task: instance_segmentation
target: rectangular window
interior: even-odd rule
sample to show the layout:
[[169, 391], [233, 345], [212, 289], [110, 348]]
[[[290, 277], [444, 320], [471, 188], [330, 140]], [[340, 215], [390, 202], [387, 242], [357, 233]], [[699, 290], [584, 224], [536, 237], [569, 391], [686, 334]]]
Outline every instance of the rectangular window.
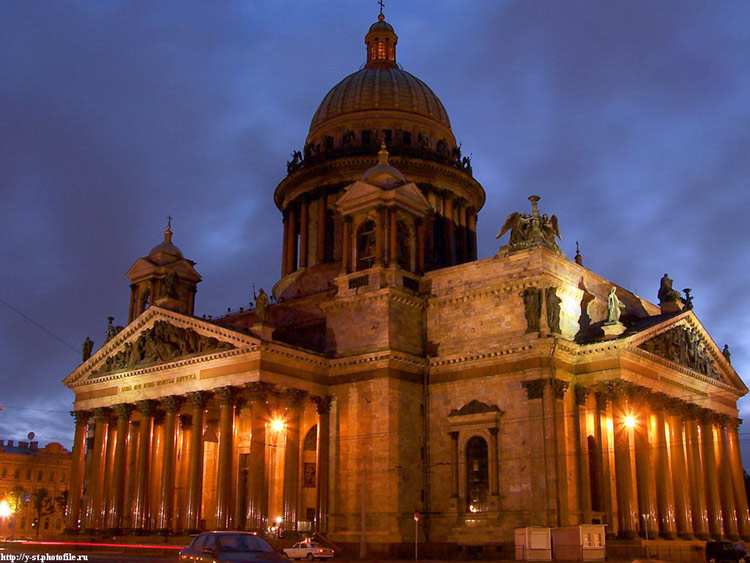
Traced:
[[51, 471], [49, 475], [49, 482], [53, 482], [55, 477], [55, 472], [53, 471]]
[[31, 469], [27, 469], [26, 474], [26, 478], [27, 480], [31, 480]]
[[39, 470], [37, 480], [40, 481], [43, 479], [43, 472]]
[[14, 471], [14, 477], [15, 479], [19, 479], [20, 477], [20, 468], [16, 468]]

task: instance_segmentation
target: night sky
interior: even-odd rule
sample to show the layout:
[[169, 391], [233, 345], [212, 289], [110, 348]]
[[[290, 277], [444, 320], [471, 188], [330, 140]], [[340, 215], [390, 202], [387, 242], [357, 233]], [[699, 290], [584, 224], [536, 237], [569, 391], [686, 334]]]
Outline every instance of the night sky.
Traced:
[[[364, 35], [379, 13], [376, 1], [160, 1], [22, 2], [0, 2], [0, 406], [0, 438], [19, 440], [33, 430], [39, 442], [59, 441], [70, 448], [73, 433], [72, 394], [60, 383], [81, 361], [81, 344], [88, 335], [101, 346], [109, 316], [125, 325], [130, 293], [126, 270], [162, 240], [168, 214], [173, 217], [174, 242], [203, 276], [196, 299], [196, 313], [217, 316], [250, 304], [253, 284], [270, 292], [280, 273], [282, 222], [271, 198], [293, 150], [301, 150], [315, 109], [329, 89], [365, 62]], [[528, 195], [540, 194], [540, 212], [559, 216], [563, 251], [572, 259], [578, 240], [586, 267], [654, 302], [661, 277], [667, 271], [678, 289], [692, 287], [696, 313], [720, 347], [728, 342], [737, 373], [750, 376], [750, 227], [750, 2], [599, 2], [390, 0], [384, 11], [399, 36], [397, 62], [429, 85], [446, 106], [456, 136], [488, 195], [478, 219], [479, 258], [491, 256], [502, 244], [494, 238], [508, 213], [529, 210]], [[750, 427], [741, 428], [742, 447], [750, 454]], [[750, 400], [745, 399], [740, 416], [750, 416]]]

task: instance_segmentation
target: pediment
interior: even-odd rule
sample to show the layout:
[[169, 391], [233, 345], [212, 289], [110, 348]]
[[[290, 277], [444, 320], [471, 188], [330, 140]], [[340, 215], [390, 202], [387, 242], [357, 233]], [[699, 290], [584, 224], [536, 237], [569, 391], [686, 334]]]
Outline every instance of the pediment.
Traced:
[[387, 190], [359, 181], [357, 181], [346, 189], [336, 205], [343, 214], [352, 214], [379, 204], [394, 204], [420, 216], [426, 213], [430, 208], [429, 202], [424, 195], [414, 183], [409, 183]]
[[155, 366], [165, 365], [196, 357], [211, 356], [236, 349], [251, 347], [260, 343], [257, 338], [171, 311], [152, 306], [103, 346], [89, 359], [62, 381], [69, 386], [76, 383]]
[[704, 380], [720, 382], [747, 391], [746, 387], [723, 354], [721, 350], [706, 331], [692, 311], [687, 311], [649, 328], [631, 337], [629, 344], [638, 350], [677, 366], [687, 373]]
[[452, 410], [449, 415], [450, 417], [468, 415], [476, 414], [500, 412], [499, 406], [493, 405], [489, 405], [476, 399], [471, 401], [459, 409]]

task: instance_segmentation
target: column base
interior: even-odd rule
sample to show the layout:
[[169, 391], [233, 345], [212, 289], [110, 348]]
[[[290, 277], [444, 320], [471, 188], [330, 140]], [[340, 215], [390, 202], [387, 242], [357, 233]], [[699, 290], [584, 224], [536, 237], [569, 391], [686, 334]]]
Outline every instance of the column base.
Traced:
[[122, 536], [123, 534], [123, 529], [121, 528], [110, 528], [106, 530], [106, 534], [108, 535], [115, 536]]
[[746, 542], [750, 542], [750, 535], [741, 535], [742, 540]]
[[201, 531], [198, 529], [188, 529], [184, 531], [185, 536], [186, 535], [195, 535], [200, 533]]
[[727, 534], [726, 537], [731, 541], [738, 541], [740, 540], [740, 536], [738, 534], [734, 533], [732, 534]]
[[169, 529], [165, 528], [161, 528], [156, 531], [157, 535], [163, 536], [167, 536], [171, 535], [172, 531]]
[[89, 535], [95, 535], [97, 532], [97, 530], [93, 528], [85, 528], [83, 532], [84, 534]]
[[67, 534], [76, 535], [80, 534], [81, 532], [80, 528], [64, 528], [63, 530], [63, 534]]
[[703, 533], [696, 533], [695, 536], [698, 540], [707, 541], [711, 539], [711, 535], [707, 533], [701, 532]]
[[638, 536], [635, 530], [620, 530], [618, 533], [618, 539], [628, 540], [632, 540], [637, 538]]
[[695, 539], [695, 536], [690, 532], [683, 532], [685, 533], [680, 533], [679, 532], [678, 537], [683, 540], [691, 540]]
[[137, 528], [133, 530], [133, 535], [140, 536], [152, 535], [151, 534], [151, 530], [144, 528]]
[[660, 538], [668, 540], [673, 540], [677, 538], [677, 534], [674, 532], [670, 531], [668, 532], [660, 532], [659, 535]]

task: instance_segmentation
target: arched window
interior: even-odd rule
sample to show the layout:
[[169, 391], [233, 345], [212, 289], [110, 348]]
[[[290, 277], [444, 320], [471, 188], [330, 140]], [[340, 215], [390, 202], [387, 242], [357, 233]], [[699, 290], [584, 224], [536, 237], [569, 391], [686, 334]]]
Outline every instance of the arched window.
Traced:
[[359, 227], [357, 231], [356, 242], [356, 249], [357, 253], [356, 268], [357, 271], [367, 269], [373, 266], [375, 259], [375, 237], [376, 229], [374, 220], [365, 220]]
[[411, 270], [411, 251], [412, 247], [411, 240], [411, 232], [407, 225], [402, 221], [398, 221], [396, 229], [397, 245], [397, 263], [404, 269]]
[[478, 436], [473, 436], [467, 444], [466, 450], [467, 508], [469, 512], [483, 512], [487, 510], [487, 503], [489, 492], [489, 467], [488, 463], [489, 459], [487, 442], [482, 438]]

